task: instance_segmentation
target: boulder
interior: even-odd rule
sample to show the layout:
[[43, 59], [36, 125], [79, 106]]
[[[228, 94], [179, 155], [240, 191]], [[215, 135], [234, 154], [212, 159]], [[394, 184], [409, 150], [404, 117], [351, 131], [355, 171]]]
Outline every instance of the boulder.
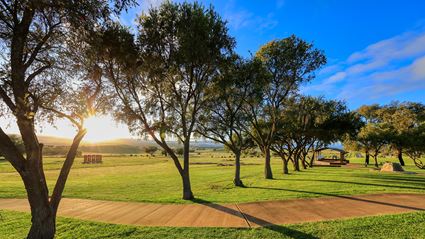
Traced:
[[382, 167], [380, 171], [383, 172], [404, 172], [404, 170], [400, 164], [398, 163], [386, 162]]

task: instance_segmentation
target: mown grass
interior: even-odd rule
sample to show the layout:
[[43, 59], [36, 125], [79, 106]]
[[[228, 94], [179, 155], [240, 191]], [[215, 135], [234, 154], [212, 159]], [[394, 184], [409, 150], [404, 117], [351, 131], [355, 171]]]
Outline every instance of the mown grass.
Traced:
[[[266, 181], [263, 177], [263, 158], [242, 158], [242, 179], [247, 188], [235, 188], [232, 183], [234, 170], [233, 161], [230, 155], [223, 152], [204, 151], [192, 155], [191, 175], [192, 187], [195, 197], [203, 200], [217, 203], [238, 202], [245, 202], [299, 198], [306, 198], [328, 196], [394, 192], [425, 193], [425, 173], [410, 164], [404, 168], [409, 171], [414, 171], [418, 174], [381, 173], [370, 168], [331, 168], [319, 167], [283, 175], [281, 161], [278, 157], [271, 160], [275, 179]], [[66, 186], [64, 197], [125, 201], [168, 203], [191, 203], [181, 199], [181, 180], [172, 162], [163, 157], [157, 155], [156, 157], [138, 156], [105, 157], [102, 165], [90, 165], [82, 164], [82, 159], [77, 159]], [[3, 161], [0, 164], [0, 198], [26, 198], [24, 186], [19, 176], [7, 162]], [[62, 160], [58, 158], [46, 158], [45, 163], [46, 176], [51, 189], [58, 175]], [[396, 159], [382, 159], [381, 161], [392, 160]], [[359, 161], [363, 159], [354, 159]]]
[[[425, 212], [417, 212], [395, 215], [390, 215], [320, 222], [291, 225], [276, 226], [264, 228], [246, 229], [224, 228], [183, 228], [161, 227], [140, 227], [100, 223], [59, 217], [57, 223], [57, 238], [76, 239], [82, 238], [87, 239], [114, 238], [132, 239], [136, 238], [153, 239], [170, 239], [174, 238], [197, 239], [212, 239], [216, 238], [237, 239], [254, 239], [297, 238], [311, 239], [316, 238], [327, 238], [331, 239], [344, 238], [413, 238], [417, 239], [425, 238]], [[29, 229], [30, 223], [30, 218], [29, 214], [25, 213], [6, 211], [0, 211], [0, 238], [5, 239], [11, 239], [24, 238]]]

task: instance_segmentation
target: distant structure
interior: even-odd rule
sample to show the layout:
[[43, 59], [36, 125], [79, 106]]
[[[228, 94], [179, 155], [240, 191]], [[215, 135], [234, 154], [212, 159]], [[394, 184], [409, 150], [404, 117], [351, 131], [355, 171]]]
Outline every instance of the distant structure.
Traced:
[[[319, 166], [338, 166], [345, 165], [349, 163], [349, 162], [350, 161], [345, 159], [345, 155], [349, 153], [341, 149], [328, 147], [324, 147], [326, 148], [322, 148], [315, 150], [314, 155], [315, 153], [315, 157], [313, 158], [317, 159], [315, 163], [314, 161], [314, 165]], [[339, 158], [336, 156], [331, 157], [333, 158], [326, 158], [321, 155], [321, 151], [323, 151], [324, 150], [330, 150], [339, 152], [340, 155]]]
[[102, 155], [84, 155], [84, 159], [83, 164], [98, 164], [102, 163]]

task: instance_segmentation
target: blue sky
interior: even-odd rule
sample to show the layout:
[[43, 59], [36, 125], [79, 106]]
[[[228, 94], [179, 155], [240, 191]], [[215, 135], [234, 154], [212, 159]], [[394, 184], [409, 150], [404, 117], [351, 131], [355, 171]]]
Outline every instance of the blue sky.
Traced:
[[[323, 50], [328, 58], [328, 64], [317, 73], [317, 78], [311, 83], [302, 87], [303, 94], [323, 95], [327, 98], [345, 100], [350, 109], [355, 109], [364, 104], [378, 103], [383, 104], [396, 100], [425, 102], [425, 0], [322, 0], [215, 0], [200, 1], [206, 5], [212, 4], [224, 19], [228, 21], [230, 32], [237, 40], [237, 52], [247, 58], [262, 45], [271, 40], [284, 38], [292, 34], [314, 43], [316, 47]], [[90, 139], [90, 134], [99, 137], [130, 137], [126, 126], [114, 123], [111, 117], [104, 117], [93, 124], [103, 129], [108, 128], [108, 132], [92, 130], [86, 138]], [[121, 22], [129, 26], [133, 25], [136, 15], [152, 6], [159, 6], [163, 0], [148, 0], [140, 2], [139, 6], [122, 15]], [[71, 137], [74, 133], [68, 122], [57, 122], [57, 128], [47, 125], [40, 125], [40, 133], [47, 135]], [[6, 120], [0, 119], [0, 124], [10, 133], [17, 132], [16, 125]]]
[[[393, 100], [406, 101], [418, 101], [425, 102], [425, 37], [425, 0], [389, 0], [385, 1], [371, 0], [346, 0], [342, 1], [334, 0], [270, 0], [266, 1], [252, 0], [216, 0], [214, 1], [200, 1], [206, 5], [212, 4], [227, 22], [231, 33], [237, 39], [237, 53], [247, 57], [262, 45], [271, 40], [283, 38], [293, 34], [314, 43], [317, 48], [324, 50], [328, 58], [328, 65], [318, 72], [316, 80], [302, 88], [302, 93], [314, 95], [323, 95], [327, 97], [345, 100], [352, 110], [363, 104], [382, 103], [388, 103]], [[148, 0], [141, 3], [138, 8], [134, 9], [123, 16], [123, 22], [130, 26], [136, 13], [145, 10], [151, 6], [157, 6], [163, 1], [159, 0]]]

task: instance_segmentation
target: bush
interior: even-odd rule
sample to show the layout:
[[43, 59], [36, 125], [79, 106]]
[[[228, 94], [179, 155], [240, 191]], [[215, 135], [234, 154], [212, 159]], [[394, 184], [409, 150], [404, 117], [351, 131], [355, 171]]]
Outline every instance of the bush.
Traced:
[[181, 155], [185, 154], [184, 153], [184, 148], [178, 148], [175, 150], [176, 154]]
[[149, 146], [145, 148], [145, 152], [151, 155], [151, 156], [155, 155], [153, 154], [159, 149], [155, 146]]

